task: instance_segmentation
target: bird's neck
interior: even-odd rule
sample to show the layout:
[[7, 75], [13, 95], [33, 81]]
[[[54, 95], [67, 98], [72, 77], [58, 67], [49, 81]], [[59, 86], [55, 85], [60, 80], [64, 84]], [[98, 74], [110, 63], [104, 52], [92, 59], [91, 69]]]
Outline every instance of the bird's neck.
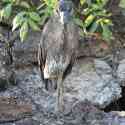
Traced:
[[61, 19], [59, 19], [62, 24], [67, 24], [71, 21], [73, 14], [73, 4], [71, 0], [60, 0], [59, 3], [58, 13], [60, 18]]

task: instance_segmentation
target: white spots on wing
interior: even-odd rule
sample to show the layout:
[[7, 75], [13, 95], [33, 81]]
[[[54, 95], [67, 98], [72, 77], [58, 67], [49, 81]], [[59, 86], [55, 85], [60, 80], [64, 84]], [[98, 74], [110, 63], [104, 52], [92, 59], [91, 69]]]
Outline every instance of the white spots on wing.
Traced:
[[57, 58], [60, 58], [58, 60], [54, 59], [54, 58], [48, 61], [47, 59], [44, 70], [44, 78], [49, 78], [58, 77], [58, 75], [62, 74], [65, 70], [68, 64], [66, 60], [63, 60], [65, 59], [61, 56]]

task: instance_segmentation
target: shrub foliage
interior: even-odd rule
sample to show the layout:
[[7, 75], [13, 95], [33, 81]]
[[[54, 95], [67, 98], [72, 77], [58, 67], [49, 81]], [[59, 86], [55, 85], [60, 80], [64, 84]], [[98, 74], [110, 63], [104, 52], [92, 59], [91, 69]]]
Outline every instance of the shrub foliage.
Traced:
[[[52, 17], [52, 15], [54, 11], [58, 6], [58, 0], [36, 0], [38, 1], [32, 0], [1, 0], [0, 5], [0, 21], [6, 22], [10, 24], [12, 27], [12, 31], [19, 30], [20, 33], [19, 33], [21, 41], [24, 41], [27, 37], [27, 36], [29, 29], [32, 29], [34, 31], [40, 31], [40, 28], [51, 15]], [[112, 38], [112, 33], [110, 29], [111, 26], [113, 25], [111, 20], [110, 19], [111, 13], [110, 13], [105, 9], [106, 3], [109, 1], [107, 0], [80, 0], [79, 3], [80, 4], [76, 7], [75, 8], [74, 20], [77, 25], [82, 29], [81, 35], [83, 35], [99, 34], [104, 39], [108, 41]]]

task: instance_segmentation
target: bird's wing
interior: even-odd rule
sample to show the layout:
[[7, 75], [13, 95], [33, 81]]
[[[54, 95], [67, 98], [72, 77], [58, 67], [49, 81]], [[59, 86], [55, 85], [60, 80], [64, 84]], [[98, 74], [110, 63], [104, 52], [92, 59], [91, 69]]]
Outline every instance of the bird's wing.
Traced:
[[[42, 45], [42, 41], [41, 40], [38, 46], [38, 63], [40, 70], [42, 79], [44, 79], [43, 70], [44, 70], [45, 62], [45, 57], [46, 59], [45, 55], [45, 51]], [[43, 40], [42, 36], [41, 39], [42, 40]]]

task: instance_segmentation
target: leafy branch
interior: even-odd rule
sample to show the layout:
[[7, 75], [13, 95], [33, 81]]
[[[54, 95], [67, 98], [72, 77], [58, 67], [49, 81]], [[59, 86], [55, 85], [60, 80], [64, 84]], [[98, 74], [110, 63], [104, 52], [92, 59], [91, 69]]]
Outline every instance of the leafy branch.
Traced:
[[22, 0], [2, 0], [0, 3], [0, 22], [6, 22], [10, 20], [11, 19], [10, 25], [12, 25], [12, 30], [13, 32], [17, 30], [19, 30], [19, 35], [22, 42], [27, 38], [28, 33], [29, 29], [32, 29], [34, 31], [38, 31], [42, 30], [39, 28], [45, 23], [46, 19], [52, 15], [53, 9], [54, 9], [57, 2], [57, 0], [44, 0], [39, 1], [40, 6], [35, 5], [32, 1], [33, 0], [26, 0], [28, 1]]
[[110, 19], [111, 13], [107, 12], [106, 8], [105, 10], [105, 5], [107, 4], [108, 0], [93, 0], [95, 1], [89, 0], [80, 0], [80, 4], [78, 8], [76, 8], [76, 14], [75, 21], [78, 26], [79, 24], [79, 26], [82, 30], [81, 34], [82, 36], [85, 35], [95, 35], [99, 34], [99, 36], [101, 36], [104, 40], [109, 41], [113, 38], [111, 28], [113, 25], [112, 21]]
[[[16, 30], [19, 31], [19, 35], [22, 42], [26, 39], [29, 31], [31, 29], [34, 31], [39, 31], [42, 29], [39, 27], [43, 26], [48, 18], [53, 15], [54, 10], [58, 7], [58, 1], [60, 0], [41, 0], [35, 1], [39, 3], [37, 4], [33, 2], [35, 0], [1, 0], [0, 3], [0, 22], [5, 22], [9, 23], [12, 27], [12, 31], [15, 32]], [[113, 37], [112, 33], [111, 28], [113, 25], [111, 19], [110, 20], [111, 13], [108, 12], [105, 8], [105, 6], [109, 0], [80, 0], [79, 5], [76, 9], [75, 7], [75, 16], [74, 20], [76, 24], [80, 27], [82, 31], [81, 34], [82, 36], [87, 35], [98, 35], [107, 41], [110, 41]], [[123, 4], [124, 1], [125, 0], [121, 0]], [[122, 5], [121, 3], [120, 7]]]

